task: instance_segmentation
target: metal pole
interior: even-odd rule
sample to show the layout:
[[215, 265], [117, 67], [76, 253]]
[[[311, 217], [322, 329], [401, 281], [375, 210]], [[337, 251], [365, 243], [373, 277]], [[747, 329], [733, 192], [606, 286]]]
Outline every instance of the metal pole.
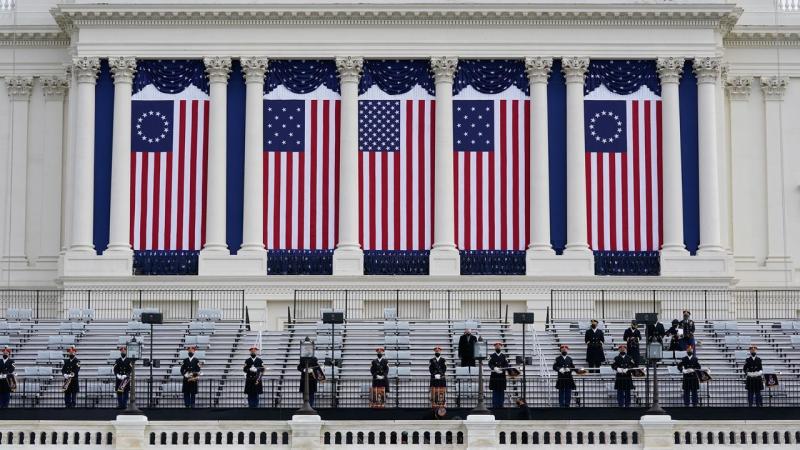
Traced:
[[305, 365], [306, 373], [305, 371], [304, 378], [303, 403], [302, 407], [295, 412], [295, 414], [300, 415], [315, 415], [318, 413], [309, 405], [309, 376], [308, 372], [309, 366], [308, 358], [306, 358]]
[[148, 404], [148, 408], [153, 408], [153, 367], [154, 363], [153, 356], [153, 322], [150, 325], [150, 358], [149, 381], [148, 395], [149, 399]]
[[335, 352], [335, 324], [332, 320], [331, 325], [331, 407], [334, 408], [337, 406], [335, 391], [335, 369], [336, 365]]
[[137, 407], [136, 402], [136, 380], [135, 375], [136, 359], [132, 359], [132, 366], [130, 384], [130, 397], [129, 402], [126, 409], [122, 414], [129, 415], [141, 415], [142, 411]]
[[522, 364], [523, 372], [523, 377], [522, 396], [523, 400], [527, 403], [527, 381], [526, 368], [527, 364], [526, 355], [526, 324], [522, 323], [523, 331], [523, 347], [522, 351], [523, 355], [523, 366]]
[[[484, 400], [484, 391], [483, 368], [483, 358], [479, 359], [478, 388], [478, 402], [476, 407], [470, 411], [470, 414], [487, 415], [492, 413], [486, 408]], [[473, 345], [482, 345], [477, 343]]]

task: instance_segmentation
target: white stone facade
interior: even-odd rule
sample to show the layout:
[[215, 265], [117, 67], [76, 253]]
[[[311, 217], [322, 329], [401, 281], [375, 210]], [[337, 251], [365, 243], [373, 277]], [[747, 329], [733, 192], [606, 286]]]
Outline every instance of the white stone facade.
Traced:
[[[271, 58], [336, 58], [342, 82], [343, 148], [354, 146], [358, 134], [353, 121], [359, 65], [366, 58], [431, 58], [435, 72], [438, 124], [448, 122], [452, 63], [459, 58], [517, 58], [525, 61], [533, 97], [546, 96], [545, 84], [553, 58], [562, 59], [567, 83], [567, 197], [570, 203], [585, 204], [582, 162], [573, 156], [583, 151], [582, 84], [589, 58], [657, 59], [664, 95], [664, 149], [677, 149], [675, 116], [676, 72], [683, 60], [692, 59], [698, 79], [700, 202], [700, 252], [689, 257], [682, 245], [679, 158], [664, 159], [665, 230], [661, 277], [632, 281], [642, 287], [798, 287], [800, 273], [800, 153], [792, 149], [800, 139], [800, 28], [800, 15], [770, 0], [644, 2], [640, 1], [567, 3], [513, 0], [499, 4], [469, 0], [419, 3], [399, 0], [260, 2], [200, 1], [169, 6], [155, 1], [107, 2], [37, 0], [0, 10], [0, 257], [0, 278], [4, 287], [145, 285], [183, 287], [232, 284], [281, 298], [283, 288], [296, 283], [290, 278], [266, 279], [266, 255], [259, 239], [262, 225], [252, 210], [262, 199], [246, 187], [242, 251], [232, 258], [225, 242], [225, 194], [225, 171], [224, 110], [211, 108], [207, 246], [201, 254], [200, 278], [145, 280], [131, 278], [131, 248], [125, 241], [128, 220], [127, 189], [129, 165], [115, 157], [112, 169], [110, 247], [101, 257], [92, 249], [94, 83], [100, 58], [110, 58], [115, 87], [114, 154], [125, 155], [129, 124], [130, 85], [136, 58], [206, 58], [213, 104], [223, 105], [230, 59], [241, 59], [254, 94]], [[343, 175], [340, 190], [339, 246], [334, 255], [334, 276], [309, 279], [310, 285], [337, 285], [352, 288], [391, 284], [425, 286], [501, 285], [510, 296], [535, 300], [548, 287], [584, 285], [631, 285], [593, 276], [583, 208], [568, 210], [566, 253], [557, 257], [549, 246], [547, 189], [546, 152], [533, 152], [533, 217], [526, 277], [489, 277], [466, 281], [458, 276], [458, 258], [451, 227], [435, 224], [430, 277], [411, 277], [406, 281], [359, 277], [363, 255], [354, 234], [357, 212], [353, 180]], [[452, 224], [452, 161], [436, 157], [436, 218]], [[260, 137], [258, 116], [248, 114], [249, 159], [255, 155]], [[534, 114], [531, 123], [535, 138], [546, 142], [547, 123]], [[245, 174], [245, 187], [263, 176], [251, 163]], [[449, 148], [453, 138], [443, 126], [437, 145]], [[343, 159], [342, 171], [355, 171], [354, 161]], [[248, 95], [248, 103], [259, 104], [255, 95]]]

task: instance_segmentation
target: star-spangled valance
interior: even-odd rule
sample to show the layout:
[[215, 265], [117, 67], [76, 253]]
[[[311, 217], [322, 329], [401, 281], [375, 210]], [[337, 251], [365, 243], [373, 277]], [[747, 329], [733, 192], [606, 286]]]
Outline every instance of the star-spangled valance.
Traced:
[[454, 82], [453, 93], [456, 94], [468, 86], [472, 86], [477, 91], [486, 94], [496, 94], [504, 91], [513, 85], [526, 94], [529, 95], [529, 83], [525, 71], [524, 62], [520, 60], [459, 60]]
[[299, 94], [304, 94], [312, 92], [323, 85], [334, 92], [340, 92], [339, 81], [334, 60], [270, 60], [263, 92], [268, 94], [280, 85], [284, 85], [289, 91]]
[[601, 85], [605, 85], [608, 90], [616, 94], [627, 95], [638, 91], [643, 85], [648, 87], [655, 95], [660, 95], [660, 81], [656, 69], [656, 62], [652, 60], [591, 60], [585, 82], [584, 93], [588, 94]]
[[202, 60], [138, 60], [137, 69], [133, 82], [133, 93], [137, 93], [149, 84], [153, 85], [159, 92], [173, 94], [181, 92], [192, 84], [205, 93], [209, 92], [207, 80], [205, 73], [205, 68]]
[[363, 94], [375, 84], [384, 92], [391, 95], [403, 94], [411, 90], [415, 85], [419, 85], [431, 95], [435, 95], [435, 90], [430, 70], [430, 64], [428, 60], [366, 60], [364, 66], [359, 85], [359, 94]]

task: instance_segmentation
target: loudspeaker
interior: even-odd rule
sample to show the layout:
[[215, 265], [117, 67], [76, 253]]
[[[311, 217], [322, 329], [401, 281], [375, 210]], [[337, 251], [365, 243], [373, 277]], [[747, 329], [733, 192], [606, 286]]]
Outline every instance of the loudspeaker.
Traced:
[[657, 323], [658, 317], [657, 313], [635, 313], [635, 321], [639, 324], [649, 325]]
[[514, 312], [513, 315], [513, 323], [518, 324], [534, 324], [534, 313], [530, 312]]
[[159, 312], [141, 312], [141, 322], [145, 324], [163, 324], [163, 314]]
[[342, 312], [324, 312], [323, 315], [323, 323], [328, 324], [340, 324], [344, 322], [344, 317]]

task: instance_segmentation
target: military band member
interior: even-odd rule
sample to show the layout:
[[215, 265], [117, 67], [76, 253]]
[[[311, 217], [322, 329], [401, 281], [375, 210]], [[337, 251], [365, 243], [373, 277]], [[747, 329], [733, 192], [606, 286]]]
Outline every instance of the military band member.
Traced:
[[635, 320], [631, 322], [630, 327], [624, 331], [623, 339], [627, 345], [629, 356], [638, 363], [642, 360], [640, 354], [639, 343], [641, 340], [641, 333]]
[[2, 359], [0, 359], [0, 408], [4, 409], [9, 407], [12, 385], [15, 384], [15, 361], [11, 358], [12, 350], [10, 347], [4, 347], [2, 355]]
[[679, 349], [684, 352], [690, 345], [694, 348], [696, 354], [696, 342], [694, 337], [695, 329], [695, 325], [694, 321], [690, 319], [691, 313], [687, 310], [683, 310], [683, 320], [680, 322], [679, 327], [682, 331], [682, 337], [679, 342]]
[[507, 385], [507, 373], [505, 369], [510, 366], [507, 355], [502, 352], [502, 342], [495, 342], [494, 345], [495, 352], [489, 356], [489, 367], [491, 371], [489, 385], [489, 387], [492, 392], [492, 409], [502, 408], [504, 404], [505, 392]]
[[199, 378], [202, 374], [200, 361], [195, 355], [197, 347], [193, 345], [187, 346], [187, 358], [183, 359], [180, 372], [183, 376], [182, 392], [184, 399], [184, 404], [186, 408], [195, 408], [195, 403], [196, 395], [198, 391]]
[[591, 327], [585, 333], [585, 342], [587, 346], [586, 355], [586, 359], [588, 367], [593, 368], [599, 368], [601, 364], [605, 361], [605, 355], [603, 347], [604, 341], [604, 332], [598, 328], [598, 321], [593, 319], [591, 322]]
[[663, 340], [666, 334], [665, 328], [662, 322], [658, 321], [654, 324], [647, 325], [646, 329], [646, 333], [648, 342], [657, 342], [663, 345]]
[[61, 370], [61, 372], [65, 380], [64, 385], [64, 400], [66, 408], [75, 408], [76, 406], [77, 393], [79, 392], [79, 381], [80, 361], [76, 356], [77, 350], [75, 346], [70, 346], [67, 350], [68, 357], [64, 361]]
[[560, 347], [560, 355], [556, 357], [553, 367], [553, 370], [558, 372], [556, 385], [559, 395], [559, 407], [569, 407], [571, 403], [571, 396], [572, 390], [576, 389], [576, 385], [573, 376], [573, 371], [575, 367], [573, 360], [568, 354], [569, 346], [563, 343]]
[[125, 409], [128, 403], [130, 388], [130, 382], [129, 378], [133, 370], [132, 365], [132, 361], [127, 356], [127, 346], [120, 346], [119, 349], [120, 353], [120, 357], [116, 359], [113, 368], [113, 372], [115, 376], [115, 388], [117, 395], [118, 409]]
[[680, 339], [678, 330], [680, 322], [676, 319], [674, 319], [671, 324], [671, 327], [665, 332], [665, 336], [669, 337], [670, 339], [668, 350], [673, 351], [679, 350], [679, 339]]
[[750, 354], [745, 361], [743, 368], [746, 378], [745, 383], [748, 396], [748, 406], [755, 406], [759, 407], [763, 406], [761, 390], [762, 391], [764, 387], [763, 378], [763, 368], [761, 359], [757, 355], [757, 345], [750, 345]]
[[315, 375], [315, 368], [319, 367], [318, 359], [314, 356], [306, 357], [301, 356], [297, 368], [301, 375], [299, 390], [301, 393], [305, 391], [306, 383], [306, 379], [308, 379], [308, 393], [309, 405], [313, 407], [315, 400], [315, 393], [317, 390], [317, 379]]
[[624, 343], [619, 346], [619, 355], [616, 356], [612, 364], [612, 369], [616, 371], [615, 384], [614, 386], [617, 391], [617, 399], [619, 407], [630, 407], [631, 397], [631, 391], [633, 388], [632, 374], [630, 373], [630, 369], [638, 367], [638, 363], [631, 358], [627, 353], [627, 347]]
[[474, 346], [477, 341], [477, 337], [473, 334], [471, 329], [465, 329], [464, 334], [460, 337], [458, 347], [458, 356], [461, 362], [461, 367], [475, 367]]
[[248, 404], [249, 408], [257, 408], [259, 404], [259, 397], [263, 392], [262, 376], [265, 370], [262, 359], [258, 355], [259, 349], [255, 344], [249, 349], [250, 357], [245, 360], [243, 370], [246, 378], [244, 391], [247, 396]]
[[389, 393], [389, 384], [388, 380], [389, 364], [388, 359], [384, 357], [385, 351], [383, 347], [378, 347], [376, 350], [376, 358], [372, 360], [370, 370], [372, 377], [372, 387], [380, 387], [385, 388], [385, 393]]
[[682, 384], [684, 405], [688, 407], [690, 404], [690, 396], [692, 406], [698, 406], [698, 397], [699, 381], [698, 372], [702, 369], [697, 357], [695, 356], [693, 347], [689, 346], [686, 351], [687, 355], [683, 357], [677, 366], [678, 370], [683, 374]]
[[445, 360], [441, 355], [441, 347], [438, 346], [434, 348], [434, 357], [429, 360], [430, 383], [430, 387], [446, 387], [446, 375], [447, 365]]

